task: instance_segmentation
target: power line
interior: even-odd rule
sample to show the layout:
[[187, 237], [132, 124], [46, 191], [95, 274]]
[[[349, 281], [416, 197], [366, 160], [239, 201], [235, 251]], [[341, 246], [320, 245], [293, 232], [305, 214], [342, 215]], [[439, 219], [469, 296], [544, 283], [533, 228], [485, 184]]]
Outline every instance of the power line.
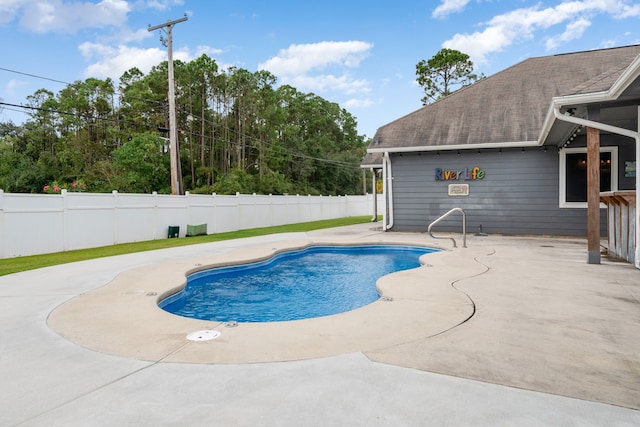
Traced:
[[[80, 118], [87, 120], [92, 119], [92, 120], [109, 122], [117, 124], [126, 124], [134, 126], [138, 126], [143, 127], [149, 129], [156, 129], [156, 127], [151, 125], [122, 120], [118, 120], [106, 117], [92, 116], [85, 114], [76, 113], [39, 107], [30, 106], [18, 104], [7, 103], [0, 101], [0, 105], [18, 108], [34, 110], [62, 115], [70, 116]], [[11, 110], [12, 111], [27, 113], [23, 111]]]
[[[64, 84], [68, 86], [75, 84], [73, 83], [64, 81], [42, 76], [15, 70], [0, 67], [0, 70], [21, 75], [23, 75], [35, 78], [54, 82]], [[114, 87], [114, 94], [131, 99], [133, 99], [151, 103], [159, 104], [163, 104], [162, 102], [150, 99], [134, 97], [130, 95], [125, 94], [120, 91], [116, 91]], [[97, 89], [102, 90], [102, 87]]]
[[68, 85], [71, 84], [71, 83], [46, 77], [40, 76], [33, 74], [28, 73], [9, 69], [0, 67], [0, 70], [13, 73], [27, 76], [59, 83]]

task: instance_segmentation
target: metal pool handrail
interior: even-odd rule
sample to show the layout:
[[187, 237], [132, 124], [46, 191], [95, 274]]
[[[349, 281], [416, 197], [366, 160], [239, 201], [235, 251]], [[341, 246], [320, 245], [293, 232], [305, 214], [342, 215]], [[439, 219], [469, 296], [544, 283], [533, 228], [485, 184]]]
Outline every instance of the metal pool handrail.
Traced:
[[432, 227], [451, 214], [455, 212], [459, 212], [462, 213], [463, 221], [463, 248], [466, 248], [466, 216], [464, 211], [460, 208], [454, 208], [452, 209], [435, 220], [428, 226], [428, 232], [431, 237], [437, 239], [451, 239], [453, 243], [453, 248], [457, 247], [455, 239], [452, 237], [442, 237], [434, 236], [431, 231]]

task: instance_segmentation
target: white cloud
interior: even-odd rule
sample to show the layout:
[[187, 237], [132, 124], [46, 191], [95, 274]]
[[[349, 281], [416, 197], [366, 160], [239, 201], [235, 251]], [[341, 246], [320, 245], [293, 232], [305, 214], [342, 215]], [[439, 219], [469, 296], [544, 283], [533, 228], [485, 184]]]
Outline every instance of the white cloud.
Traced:
[[92, 28], [110, 26], [119, 26], [125, 23], [130, 9], [129, 4], [123, 0], [103, 0], [97, 3], [85, 2], [75, 2], [71, 3], [60, 0], [51, 0], [46, 2], [38, 1], [29, 1], [21, 5], [23, 9], [21, 20], [21, 25], [31, 31], [42, 33], [50, 32], [73, 33], [83, 28]]
[[453, 13], [461, 12], [466, 6], [470, 0], [442, 0], [442, 3], [433, 11], [432, 16], [435, 18], [443, 18]]
[[562, 35], [551, 40], [546, 46], [555, 48], [561, 43], [581, 36], [588, 26], [589, 18], [601, 14], [607, 14], [617, 19], [622, 19], [640, 15], [640, 5], [629, 5], [627, 1], [621, 0], [575, 0], [562, 2], [554, 7], [543, 8], [539, 5], [534, 7], [517, 9], [494, 17], [485, 24], [485, 29], [471, 34], [458, 34], [443, 43], [443, 47], [459, 50], [469, 55], [474, 63], [479, 64], [485, 62], [488, 55], [494, 52], [499, 52], [513, 44], [534, 38], [539, 31], [546, 30], [556, 25], [568, 22], [567, 27], [580, 34], [573, 38], [567, 31]]
[[278, 55], [258, 65], [258, 68], [270, 71], [285, 83], [304, 91], [323, 92], [331, 90], [350, 94], [368, 92], [370, 88], [367, 81], [355, 79], [349, 75], [348, 70], [359, 66], [360, 62], [366, 58], [374, 45], [370, 43], [359, 41], [334, 42], [327, 41], [312, 44], [298, 45], [292, 45], [288, 48], [280, 50]]
[[13, 21], [18, 14], [19, 9], [23, 4], [23, 0], [2, 0], [0, 3], [0, 24], [4, 24]]
[[103, 79], [109, 77], [117, 81], [124, 72], [134, 67], [139, 68], [143, 73], [147, 73], [151, 68], [166, 59], [166, 50], [158, 48], [143, 49], [130, 47], [125, 45], [114, 47], [100, 44], [85, 42], [78, 47], [85, 59], [97, 59], [97, 61], [87, 67], [84, 72], [85, 77], [93, 77]]
[[323, 69], [330, 65], [338, 64], [347, 67], [356, 67], [368, 54], [373, 45], [366, 42], [357, 41], [337, 42], [328, 41], [311, 44], [297, 45], [292, 45], [287, 49], [280, 50], [277, 56], [263, 63], [259, 64], [259, 68], [268, 70], [279, 75], [292, 75], [305, 73], [315, 69]]
[[337, 76], [329, 74], [325, 74], [316, 76], [311, 76], [303, 74], [298, 75], [290, 75], [282, 78], [282, 82], [290, 85], [304, 91], [319, 92], [324, 92], [330, 90], [338, 91], [348, 93], [355, 93], [357, 88], [363, 88], [366, 90], [368, 84], [364, 81], [360, 81], [352, 80], [349, 76], [345, 75]]
[[132, 31], [126, 28], [124, 28], [114, 37], [121, 43], [140, 42], [155, 35], [147, 30], [146, 28], [139, 29]]
[[[94, 62], [87, 67], [83, 73], [85, 77], [91, 77], [103, 79], [109, 77], [117, 82], [124, 72], [132, 68], [136, 67], [145, 74], [149, 72], [151, 68], [167, 60], [167, 50], [161, 47], [144, 49], [123, 45], [115, 47], [103, 44], [85, 42], [78, 47], [84, 58]], [[203, 54], [210, 55], [221, 51], [207, 46], [198, 46], [193, 53], [187, 48], [174, 49], [173, 59], [188, 62]]]
[[200, 45], [195, 48], [194, 55], [194, 57], [199, 57], [204, 54], [208, 56], [213, 58], [213, 57], [222, 53], [223, 51], [220, 49], [204, 45]]
[[619, 19], [624, 19], [634, 17], [640, 17], [640, 4], [628, 5], [624, 4], [620, 8], [614, 16], [614, 18]]
[[368, 99], [359, 99], [353, 98], [341, 103], [347, 108], [367, 108], [371, 107], [376, 104], [373, 100], [366, 98]]
[[140, 10], [152, 9], [158, 11], [165, 11], [176, 5], [183, 5], [185, 0], [138, 0], [134, 1], [120, 0], [83, 1], [73, 0], [0, 0], [0, 24], [6, 24], [20, 16], [20, 23], [23, 28], [39, 33], [56, 32], [72, 34], [83, 28], [100, 28], [110, 26], [120, 27], [126, 24], [127, 16], [133, 9]]
[[591, 27], [591, 22], [588, 20], [583, 18], [570, 23], [566, 27], [565, 32], [556, 37], [552, 37], [547, 40], [546, 44], [547, 50], [552, 50], [558, 47], [561, 43], [568, 42], [572, 40], [579, 39], [583, 35], [587, 28]]
[[160, 11], [164, 11], [169, 9], [175, 5], [183, 5], [185, 1], [179, 0], [148, 0], [144, 3], [148, 8], [155, 9]]
[[5, 90], [7, 94], [12, 95], [18, 90], [24, 87], [28, 87], [28, 82], [20, 80], [14, 79], [10, 79], [7, 83], [5, 87]]

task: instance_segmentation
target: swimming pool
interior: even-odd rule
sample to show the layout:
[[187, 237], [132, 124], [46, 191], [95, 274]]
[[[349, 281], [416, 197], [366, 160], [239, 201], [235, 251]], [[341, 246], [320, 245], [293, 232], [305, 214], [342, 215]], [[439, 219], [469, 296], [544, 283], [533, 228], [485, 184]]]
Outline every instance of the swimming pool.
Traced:
[[420, 266], [419, 256], [437, 251], [437, 249], [415, 246], [383, 245], [361, 245], [357, 246], [311, 246], [304, 249], [282, 252], [266, 260], [252, 263], [211, 269], [190, 275], [183, 290], [161, 301], [159, 307], [173, 314], [197, 319], [230, 322], [267, 322], [293, 320], [326, 316], [352, 310], [371, 303], [380, 298], [375, 285], [378, 279], [387, 274]]

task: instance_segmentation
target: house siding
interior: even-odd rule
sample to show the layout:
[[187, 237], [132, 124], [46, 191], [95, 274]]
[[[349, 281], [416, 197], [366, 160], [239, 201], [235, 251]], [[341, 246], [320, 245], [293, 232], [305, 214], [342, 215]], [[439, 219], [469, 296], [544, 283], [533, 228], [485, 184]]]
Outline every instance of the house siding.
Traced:
[[[476, 232], [481, 225], [484, 233], [534, 235], [585, 236], [587, 231], [587, 210], [579, 208], [559, 208], [559, 154], [555, 148], [537, 148], [492, 150], [453, 152], [392, 154], [394, 224], [392, 230], [401, 231], [426, 231], [430, 223], [452, 208], [460, 207], [465, 211], [468, 233]], [[485, 171], [485, 177], [479, 180], [436, 181], [435, 176], [436, 168], [459, 171], [478, 167]], [[438, 224], [433, 231], [461, 232], [461, 219], [459, 215], [452, 215]], [[469, 184], [469, 196], [448, 196], [448, 186], [453, 183]], [[606, 237], [606, 209], [601, 209], [601, 234]]]

